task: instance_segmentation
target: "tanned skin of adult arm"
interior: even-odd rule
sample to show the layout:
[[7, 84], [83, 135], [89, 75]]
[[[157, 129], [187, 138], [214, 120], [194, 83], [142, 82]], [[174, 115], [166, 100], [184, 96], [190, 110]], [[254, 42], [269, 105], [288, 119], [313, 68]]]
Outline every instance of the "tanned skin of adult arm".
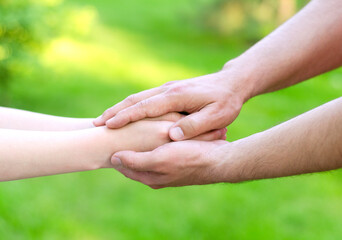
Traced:
[[244, 72], [245, 80], [241, 81], [241, 91], [245, 93], [245, 100], [262, 93], [274, 91], [292, 85], [341, 66], [342, 62], [342, 1], [338, 0], [312, 0], [307, 6], [277, 29], [252, 47], [247, 51], [237, 58], [227, 63], [224, 69], [228, 75], [231, 71], [236, 72]]
[[263, 132], [255, 134], [251, 136], [221, 147], [216, 150], [215, 156], [225, 160], [220, 167], [225, 173], [222, 174], [224, 182], [239, 182], [248, 180], [279, 177], [337, 169], [342, 167], [342, 98], [337, 99], [272, 128]]

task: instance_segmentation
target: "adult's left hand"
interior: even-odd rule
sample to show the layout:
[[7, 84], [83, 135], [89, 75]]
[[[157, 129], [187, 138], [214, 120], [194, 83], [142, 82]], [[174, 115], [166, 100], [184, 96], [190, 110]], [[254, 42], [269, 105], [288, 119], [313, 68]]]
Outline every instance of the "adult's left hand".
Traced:
[[154, 189], [190, 185], [197, 185], [224, 182], [225, 172], [224, 162], [214, 153], [219, 152], [219, 148], [231, 143], [222, 140], [212, 141], [206, 141], [186, 140], [188, 141], [174, 142], [166, 144], [150, 152], [144, 152], [122, 151], [113, 155], [112, 159], [112, 163], [115, 169], [116, 169], [127, 177], [149, 186]]

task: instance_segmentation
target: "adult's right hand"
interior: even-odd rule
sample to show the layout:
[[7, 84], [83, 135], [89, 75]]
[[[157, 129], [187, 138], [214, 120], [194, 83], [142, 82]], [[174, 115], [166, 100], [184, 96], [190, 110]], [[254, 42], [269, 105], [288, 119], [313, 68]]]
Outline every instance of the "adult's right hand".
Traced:
[[171, 138], [176, 141], [189, 139], [212, 130], [224, 128], [234, 121], [241, 109], [242, 105], [247, 99], [248, 94], [246, 85], [242, 74], [233, 71], [229, 68], [216, 73], [185, 80], [170, 82], [159, 87], [144, 91], [130, 96], [121, 102], [106, 110], [103, 114], [94, 121], [94, 125], [98, 126], [105, 125], [110, 128], [120, 128], [131, 122], [134, 122], [146, 118], [157, 117], [172, 112], [185, 112], [189, 114], [175, 123], [171, 128], [169, 134]]

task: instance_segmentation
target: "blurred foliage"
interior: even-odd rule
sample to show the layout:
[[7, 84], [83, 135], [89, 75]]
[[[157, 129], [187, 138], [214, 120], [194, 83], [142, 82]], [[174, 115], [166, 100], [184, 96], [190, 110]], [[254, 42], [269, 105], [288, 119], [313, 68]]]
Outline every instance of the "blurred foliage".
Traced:
[[218, 0], [213, 1], [209, 9], [205, 9], [202, 13], [204, 26], [206, 26], [209, 30], [221, 35], [228, 37], [234, 37], [240, 40], [249, 41], [250, 43], [254, 43], [269, 33], [279, 25], [295, 14], [300, 9], [310, 1], [308, 0], [247, 0], [243, 1], [237, 0]]
[[[14, 1], [9, 0], [0, 2], [0, 82], [3, 88], [7, 87], [11, 78], [13, 78], [13, 73], [19, 69], [22, 70], [26, 64], [33, 64], [34, 60], [33, 56], [33, 52], [39, 49], [53, 31], [53, 24], [48, 24], [47, 16], [51, 16], [51, 7], [34, 1], [22, 1], [18, 0]], [[5, 91], [1, 91], [2, 100], [5, 101]]]
[[79, 16], [83, 14], [87, 9], [82, 9], [76, 8], [70, 4], [67, 4], [60, 0], [2, 0], [0, 2], [0, 103], [6, 104], [8, 100], [7, 91], [10, 81], [16, 78], [16, 73], [28, 74], [40, 64], [38, 59], [39, 55], [50, 40], [59, 35], [67, 33], [77, 35], [86, 34], [84, 27], [91, 23], [84, 21], [79, 23]]

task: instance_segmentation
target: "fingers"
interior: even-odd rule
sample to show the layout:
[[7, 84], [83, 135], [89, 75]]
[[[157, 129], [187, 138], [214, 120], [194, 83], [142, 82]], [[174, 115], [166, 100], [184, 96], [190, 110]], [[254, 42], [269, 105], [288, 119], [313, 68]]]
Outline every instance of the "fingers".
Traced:
[[146, 90], [136, 94], [131, 95], [122, 101], [118, 103], [112, 107], [107, 109], [104, 113], [93, 121], [94, 125], [96, 126], [100, 126], [105, 125], [105, 122], [116, 115], [118, 112], [139, 102], [143, 100], [163, 92], [163, 88], [159, 87], [151, 89], [147, 90]]
[[223, 129], [214, 130], [207, 133], [205, 133], [199, 136], [192, 138], [191, 140], [209, 141], [218, 140], [224, 140], [226, 139], [226, 135], [227, 129], [225, 128], [221, 128]]
[[115, 169], [117, 170], [127, 177], [133, 180], [138, 181], [155, 189], [162, 188], [159, 185], [160, 182], [164, 182], [164, 176], [160, 174], [153, 171], [157, 163], [153, 157], [153, 152], [147, 152], [139, 153], [131, 151], [124, 151], [116, 153], [112, 156], [111, 162]]
[[135, 181], [139, 181], [139, 183], [142, 179], [143, 177], [143, 173], [145, 172], [139, 172], [133, 171], [129, 169], [122, 167], [116, 167], [115, 169], [121, 173], [128, 178], [129, 178]]
[[124, 151], [120, 151], [122, 152], [115, 153], [112, 157], [111, 162], [114, 167], [114, 168], [118, 168], [122, 167], [135, 171], [151, 171], [156, 164], [157, 161], [155, 161], [152, 152], [144, 152]]
[[182, 118], [186, 116], [177, 112], [170, 112], [172, 113], [168, 113], [159, 117], [151, 118], [147, 118], [144, 120], [155, 121], [165, 121], [176, 122]]
[[181, 119], [170, 129], [169, 133], [171, 140], [178, 141], [192, 138], [204, 133], [208, 132], [213, 129], [219, 129], [225, 126], [223, 121], [216, 116], [217, 111], [214, 107], [209, 105], [198, 112], [189, 115]]
[[135, 171], [122, 167], [118, 167], [115, 169], [124, 175], [124, 176], [133, 180], [136, 181], [140, 182], [154, 189], [159, 189], [164, 187], [158, 183], [163, 181], [163, 176], [155, 173], [149, 172], [139, 172]]
[[138, 103], [123, 110], [118, 113], [111, 119], [106, 122], [107, 127], [112, 128], [118, 128], [122, 127], [131, 122], [134, 122], [146, 118], [151, 118], [160, 116], [170, 112], [177, 112], [182, 111], [181, 106], [182, 106], [180, 102], [177, 98], [170, 95], [159, 94], [139, 102]]

